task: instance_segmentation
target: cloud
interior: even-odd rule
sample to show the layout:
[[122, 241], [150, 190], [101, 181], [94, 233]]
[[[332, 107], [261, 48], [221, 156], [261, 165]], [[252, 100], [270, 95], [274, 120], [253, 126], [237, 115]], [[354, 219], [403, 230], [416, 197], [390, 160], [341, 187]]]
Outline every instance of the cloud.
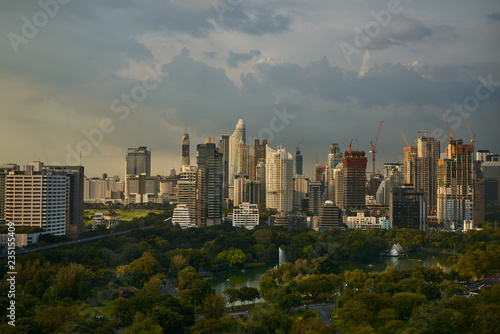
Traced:
[[499, 21], [500, 21], [500, 12], [496, 12], [491, 14], [486, 15], [487, 18], [492, 20]]
[[259, 5], [250, 6], [247, 2], [237, 7], [235, 7], [233, 11], [228, 12], [223, 16], [223, 20], [218, 20], [218, 25], [228, 30], [233, 30], [245, 33], [250, 35], [279, 34], [290, 29], [292, 22], [291, 16], [276, 13], [276, 11], [268, 6], [257, 6]]
[[259, 50], [252, 50], [247, 53], [236, 53], [232, 51], [229, 51], [229, 55], [227, 61], [228, 65], [232, 68], [236, 68], [239, 64], [247, 62], [251, 60], [252, 58], [257, 57], [261, 54]]
[[394, 45], [403, 46], [409, 43], [415, 43], [421, 41], [423, 38], [432, 34], [432, 30], [420, 21], [409, 17], [394, 16], [389, 26], [381, 28], [380, 34], [372, 39], [366, 48], [375, 50], [387, 48]]
[[218, 56], [218, 52], [210, 52], [206, 51], [202, 53], [204, 54], [203, 55], [208, 58], [213, 59], [214, 59]]

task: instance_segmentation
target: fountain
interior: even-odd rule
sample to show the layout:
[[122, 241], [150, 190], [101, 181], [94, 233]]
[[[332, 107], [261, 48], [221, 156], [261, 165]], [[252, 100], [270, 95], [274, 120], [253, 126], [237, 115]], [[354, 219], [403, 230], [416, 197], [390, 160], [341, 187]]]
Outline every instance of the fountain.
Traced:
[[280, 247], [279, 248], [279, 265], [281, 265], [287, 263], [288, 261], [286, 257], [286, 254], [284, 250]]

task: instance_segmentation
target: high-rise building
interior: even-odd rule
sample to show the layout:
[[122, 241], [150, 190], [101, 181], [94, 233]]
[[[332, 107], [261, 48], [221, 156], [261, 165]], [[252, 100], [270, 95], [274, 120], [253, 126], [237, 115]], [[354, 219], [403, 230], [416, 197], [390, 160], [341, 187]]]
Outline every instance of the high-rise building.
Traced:
[[140, 146], [142, 147], [129, 148], [127, 153], [126, 160], [126, 175], [134, 175], [146, 174], [146, 176], [151, 176], [151, 151], [146, 148], [148, 147]]
[[415, 190], [427, 193], [428, 215], [436, 215], [437, 197], [437, 167], [440, 154], [440, 142], [431, 137], [423, 136], [418, 139], [416, 163], [415, 169], [414, 186]]
[[219, 152], [222, 153], [223, 157], [223, 164], [222, 168], [223, 178], [223, 199], [227, 199], [229, 195], [229, 182], [228, 178], [229, 166], [229, 135], [227, 134], [223, 134], [220, 141], [219, 146]]
[[197, 183], [196, 187], [197, 191], [196, 216], [197, 227], [201, 227], [217, 225], [222, 223], [222, 205], [223, 201], [222, 194], [222, 175], [223, 155], [219, 151], [213, 142], [213, 138], [207, 138], [204, 144], [197, 145], [197, 163], [198, 167], [197, 176]]
[[183, 229], [189, 228], [192, 227], [196, 227], [191, 218], [191, 214], [190, 210], [186, 205], [182, 204], [178, 204], [174, 210], [172, 217], [172, 224], [174, 225], [178, 225]]
[[261, 160], [264, 161], [266, 160], [266, 149], [268, 141], [265, 139], [262, 140], [262, 145], [258, 139], [255, 139], [254, 142], [254, 151], [253, 168], [256, 174], [256, 172], [257, 166]]
[[384, 163], [384, 178], [381, 183], [376, 193], [376, 202], [383, 205], [389, 205], [390, 189], [393, 188], [400, 187], [404, 183], [403, 176], [403, 165], [398, 163]]
[[196, 218], [196, 186], [197, 170], [196, 166], [186, 166], [181, 167], [180, 178], [177, 183], [178, 195], [178, 205], [182, 205], [188, 209], [189, 213], [191, 223], [195, 224]]
[[261, 196], [262, 192], [261, 187], [261, 183], [260, 181], [252, 180], [245, 180], [244, 184], [243, 195], [243, 202], [247, 202], [251, 204], [256, 204], [258, 205], [262, 203]]
[[440, 223], [444, 223], [448, 225], [453, 222], [461, 224], [465, 221], [474, 221], [474, 170], [473, 159], [474, 145], [464, 144], [462, 140], [458, 140], [450, 139], [447, 143], [446, 153], [447, 159], [440, 159], [438, 165], [438, 172], [437, 209], [438, 219]]
[[335, 205], [339, 207], [340, 209], [344, 209], [345, 207], [345, 191], [344, 182], [345, 184], [344, 175], [344, 170], [343, 163], [339, 163], [336, 167], [333, 172], [333, 185], [334, 201]]
[[309, 211], [313, 212], [315, 216], [319, 215], [321, 209], [323, 204], [323, 195], [321, 191], [321, 182], [315, 181], [311, 182], [310, 181], [309, 194]]
[[294, 192], [293, 207], [293, 211], [296, 212], [308, 210], [309, 206], [309, 179], [301, 175], [296, 175], [294, 179]]
[[414, 184], [415, 182], [414, 178], [415, 174], [415, 164], [416, 164], [415, 160], [417, 156], [417, 146], [407, 146], [403, 148], [404, 158], [404, 183], [407, 184]]
[[56, 236], [62, 236], [66, 234], [66, 215], [68, 207], [68, 180], [66, 176], [44, 171], [42, 162], [25, 166], [24, 172], [10, 172], [6, 178], [6, 210], [5, 217], [7, 222], [12, 222], [18, 227], [22, 226], [39, 227]]
[[182, 138], [181, 145], [181, 169], [182, 167], [183, 166], [189, 166], [190, 164], [190, 144], [189, 135], [186, 129], [185, 131]]
[[[237, 175], [238, 165], [237, 167], [238, 161], [237, 157], [238, 151], [238, 145], [242, 142], [245, 146], [246, 142], [246, 127], [244, 119], [240, 119], [237, 124], [235, 129], [229, 139], [228, 170], [229, 168], [228, 175], [229, 186], [234, 186], [234, 177], [236, 173]], [[233, 194], [231, 194], [231, 188], [228, 195], [230, 199], [233, 199]]]
[[84, 227], [83, 219], [84, 185], [84, 166], [43, 166], [44, 172], [66, 176], [67, 180], [67, 192], [66, 235], [73, 239], [78, 239], [83, 231]]
[[248, 174], [238, 173], [240, 174], [235, 175], [234, 188], [234, 197], [233, 206], [236, 207], [240, 205], [240, 203], [244, 202], [244, 200], [245, 182], [249, 180], [249, 178]]
[[265, 160], [263, 159], [259, 159], [261, 160], [257, 163], [256, 168], [255, 177], [256, 181], [260, 182], [260, 200], [259, 204], [264, 203], [265, 205], [266, 201], [266, 171]]
[[266, 207], [282, 211], [291, 212], [293, 208], [293, 191], [294, 187], [293, 182], [293, 160], [292, 155], [279, 145], [276, 151], [267, 146], [266, 151]]
[[417, 229], [422, 230], [426, 230], [427, 212], [426, 193], [415, 191], [412, 185], [404, 185], [400, 188], [392, 188], [389, 203], [389, 209], [390, 223], [391, 227]]
[[250, 162], [249, 147], [249, 145], [247, 145], [243, 144], [243, 138], [238, 145], [237, 148], [237, 165], [236, 174], [240, 174], [241, 173], [249, 175], [254, 173], [251, 173], [251, 168], [254, 168], [253, 167]]
[[5, 165], [0, 165], [0, 226], [4, 224], [6, 222], [5, 218], [6, 200], [6, 179], [8, 174], [12, 171], [19, 171], [19, 165], [15, 164], [3, 164]]
[[333, 179], [334, 179], [333, 171], [338, 164], [342, 162], [342, 154], [339, 145], [336, 143], [332, 143], [329, 149], [328, 158], [328, 162], [326, 170], [326, 180], [325, 184], [326, 190], [325, 194], [327, 199], [333, 201], [335, 200], [334, 193], [334, 183]]
[[364, 151], [346, 151], [343, 160], [344, 184], [344, 203], [346, 208], [355, 209], [359, 209], [365, 207], [365, 195], [366, 173], [367, 159]]
[[318, 223], [318, 231], [322, 232], [322, 231], [326, 230], [339, 229], [341, 228], [341, 210], [336, 206], [335, 206], [333, 202], [328, 200], [322, 205]]

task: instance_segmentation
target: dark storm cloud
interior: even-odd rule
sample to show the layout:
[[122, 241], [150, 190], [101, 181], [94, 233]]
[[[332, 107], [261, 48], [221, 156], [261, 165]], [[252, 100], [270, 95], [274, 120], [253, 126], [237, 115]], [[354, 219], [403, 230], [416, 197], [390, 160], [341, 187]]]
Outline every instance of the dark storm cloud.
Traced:
[[490, 14], [486, 16], [488, 18], [492, 20], [499, 21], [500, 21], [500, 12], [497, 12]]
[[236, 53], [232, 51], [229, 52], [229, 55], [227, 61], [228, 65], [233, 68], [237, 67], [239, 64], [244, 63], [249, 61], [253, 58], [257, 56], [257, 58], [261, 54], [259, 50], [252, 50], [247, 53]]
[[395, 16], [390, 24], [387, 28], [382, 27], [379, 35], [372, 39], [366, 48], [375, 50], [387, 48], [394, 45], [403, 46], [409, 43], [415, 43], [432, 34], [432, 30], [420, 21], [412, 18]]
[[233, 9], [233, 11], [224, 14], [223, 19], [218, 21], [218, 24], [222, 27], [229, 30], [234, 30], [251, 35], [278, 34], [288, 30], [289, 30], [292, 23], [292, 17], [280, 14], [276, 14], [276, 11], [268, 6], [250, 6], [247, 2]]

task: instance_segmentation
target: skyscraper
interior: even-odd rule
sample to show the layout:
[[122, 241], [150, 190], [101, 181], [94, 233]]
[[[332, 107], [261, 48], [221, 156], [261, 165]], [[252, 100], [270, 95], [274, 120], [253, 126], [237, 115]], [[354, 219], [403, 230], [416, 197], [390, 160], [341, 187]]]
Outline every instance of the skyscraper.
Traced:
[[318, 231], [322, 232], [322, 231], [326, 230], [339, 229], [341, 228], [341, 210], [336, 206], [335, 206], [333, 202], [328, 200], [322, 205], [318, 221]]
[[447, 159], [440, 159], [438, 165], [437, 213], [439, 222], [447, 224], [453, 222], [461, 224], [467, 220], [474, 220], [474, 184], [473, 155], [474, 149], [473, 145], [463, 144], [463, 140], [458, 140], [450, 139], [447, 143], [446, 153]]
[[292, 154], [288, 153], [285, 149], [280, 146], [275, 151], [268, 146], [266, 150], [266, 207], [287, 212], [292, 211], [293, 207], [293, 191], [294, 187], [293, 182], [293, 159]]
[[323, 201], [323, 195], [321, 191], [321, 182], [315, 181], [311, 182], [310, 181], [309, 196], [309, 211], [313, 212], [316, 217], [320, 212], [322, 207]]
[[417, 146], [407, 146], [403, 148], [404, 158], [404, 183], [407, 184], [414, 184], [415, 182], [414, 178], [415, 176], [415, 168], [416, 162], [415, 160], [417, 156]]
[[329, 149], [328, 159], [328, 163], [326, 173], [326, 190], [325, 194], [327, 199], [334, 201], [335, 197], [334, 196], [334, 185], [333, 176], [334, 178], [333, 171], [337, 165], [342, 162], [342, 154], [339, 145], [336, 143], [332, 143]]
[[344, 184], [344, 203], [346, 208], [355, 209], [360, 209], [365, 206], [365, 195], [366, 173], [367, 159], [364, 151], [346, 151], [343, 160]]
[[238, 161], [237, 157], [238, 151], [238, 146], [241, 141], [244, 146], [246, 143], [246, 130], [245, 121], [242, 119], [240, 119], [237, 124], [235, 129], [232, 135], [230, 136], [229, 141], [228, 167], [229, 170], [228, 175], [229, 186], [232, 187], [229, 191], [229, 198], [233, 200], [233, 195], [231, 189], [234, 184], [234, 177], [237, 173], [238, 165], [237, 167]]
[[229, 190], [228, 186], [229, 186], [228, 176], [229, 168], [229, 135], [225, 134], [223, 134], [220, 141], [219, 146], [219, 152], [223, 154], [223, 164], [222, 168], [223, 178], [223, 197], [224, 199], [228, 198]]
[[181, 169], [182, 167], [183, 166], [189, 166], [190, 164], [190, 144], [189, 135], [186, 129], [185, 131], [182, 138], [181, 147]]
[[127, 153], [126, 160], [126, 175], [139, 175], [144, 173], [148, 176], [152, 175], [151, 174], [151, 151], [146, 148], [148, 147], [140, 146], [142, 147], [129, 148]]
[[254, 142], [254, 154], [253, 167], [255, 171], [257, 167], [257, 166], [261, 160], [261, 158], [264, 162], [266, 158], [266, 151], [267, 143], [268, 143], [267, 139], [263, 139], [261, 145], [259, 139], [255, 139]]
[[297, 147], [296, 152], [295, 162], [296, 164], [296, 175], [303, 175], [303, 157], [301, 154], [299, 147]]
[[440, 142], [431, 137], [423, 136], [418, 139], [416, 163], [415, 169], [414, 186], [415, 190], [427, 193], [428, 215], [436, 215], [437, 195], [437, 167], [440, 154]]
[[223, 157], [213, 142], [213, 138], [207, 138], [204, 144], [197, 145], [197, 163], [198, 167], [197, 176], [197, 186], [196, 221], [198, 227], [211, 226], [221, 224], [222, 220], [222, 167]]

